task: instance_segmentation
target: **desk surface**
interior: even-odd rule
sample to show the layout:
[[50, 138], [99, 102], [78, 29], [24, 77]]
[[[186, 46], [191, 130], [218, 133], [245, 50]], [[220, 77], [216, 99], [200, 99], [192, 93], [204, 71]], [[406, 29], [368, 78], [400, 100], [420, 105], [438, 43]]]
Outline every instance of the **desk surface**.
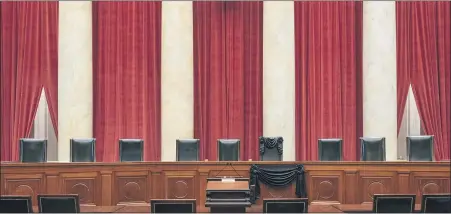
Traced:
[[[120, 205], [116, 206], [80, 206], [80, 212], [85, 213], [112, 213], [117, 212], [121, 209], [125, 207], [126, 206]], [[39, 210], [37, 206], [33, 206], [33, 212], [38, 213], [39, 213]], [[149, 212], [150, 208], [148, 211]]]
[[[364, 204], [343, 204], [331, 205], [335, 208], [336, 208], [341, 211], [346, 213], [347, 212], [351, 212], [355, 213], [360, 212], [372, 212], [373, 206], [373, 204], [371, 203], [366, 203]], [[416, 204], [415, 207], [415, 211], [418, 212], [421, 210], [421, 204]]]
[[[339, 213], [354, 212], [352, 213], [361, 212], [372, 212], [372, 203], [366, 203], [364, 204], [336, 204], [332, 205], [322, 204], [310, 204], [308, 209], [310, 213]], [[147, 203], [147, 205], [127, 205], [105, 206], [81, 206], [79, 210], [83, 213], [150, 213], [150, 207]], [[260, 206], [255, 205], [247, 209], [246, 212], [251, 213], [260, 213], [262, 209]], [[421, 209], [421, 205], [416, 203], [415, 210], [418, 213]], [[35, 205], [32, 210], [37, 213], [39, 208]], [[202, 211], [208, 211], [207, 209]]]
[[[217, 176], [236, 176], [237, 173], [245, 178], [249, 176], [249, 169], [252, 164], [304, 164], [308, 196], [311, 203], [348, 204], [359, 204], [372, 202], [372, 195], [388, 193], [417, 194], [417, 203], [421, 203], [421, 194], [426, 193], [450, 193], [450, 162], [407, 162], [403, 161], [389, 162], [255, 162], [251, 161], [233, 162], [233, 168], [226, 165], [232, 162], [209, 162], [147, 162], [125, 163], [0, 163], [1, 193], [7, 195], [31, 195], [35, 201], [37, 194], [79, 194], [81, 205], [113, 206], [141, 203], [149, 203], [150, 199], [197, 199], [197, 204], [204, 206], [207, 184], [207, 178]], [[271, 187], [261, 184], [261, 198], [290, 198], [295, 197], [294, 184], [280, 188]], [[256, 204], [260, 206], [263, 202], [259, 199]]]
[[[115, 206], [81, 206], [79, 210], [83, 213], [150, 213], [150, 205], [117, 205]], [[309, 205], [309, 213], [341, 213], [342, 211], [338, 209], [331, 205]], [[258, 206], [252, 206], [254, 207], [247, 208], [246, 211], [248, 213], [261, 213], [262, 208]], [[36, 213], [38, 213], [38, 207], [34, 205], [33, 210]], [[201, 211], [208, 212], [208, 208]]]
[[229, 189], [238, 190], [248, 190], [249, 192], [249, 182], [247, 181], [238, 181], [232, 182], [212, 181], [208, 181], [207, 184], [206, 190], [231, 190]]

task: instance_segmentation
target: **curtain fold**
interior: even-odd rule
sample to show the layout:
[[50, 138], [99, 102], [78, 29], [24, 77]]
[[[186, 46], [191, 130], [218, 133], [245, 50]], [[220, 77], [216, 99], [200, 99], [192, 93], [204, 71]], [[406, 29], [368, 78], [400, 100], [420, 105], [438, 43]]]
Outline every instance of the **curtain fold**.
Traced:
[[93, 56], [94, 125], [94, 136], [97, 140], [96, 145], [96, 156], [99, 161], [110, 162], [119, 161], [118, 140], [122, 138], [142, 138], [144, 142], [144, 161], [159, 161], [161, 157], [161, 117], [160, 113], [161, 97], [160, 93], [161, 87], [161, 2], [93, 2]]
[[[40, 95], [45, 84], [44, 76], [50, 75], [54, 76], [57, 71], [55, 67], [57, 64], [57, 40], [53, 38], [57, 35], [58, 15], [58, 2], [1, 2], [1, 76], [0, 80], [1, 90], [0, 95], [1, 105], [0, 109], [1, 113], [1, 161], [17, 161], [19, 157], [19, 153], [18, 142], [20, 138], [28, 137], [30, 133], [36, 113]], [[51, 93], [56, 93], [57, 86]], [[49, 36], [54, 40], [46, 40]]]
[[258, 160], [258, 137], [262, 135], [263, 126], [262, 99], [262, 50], [263, 2], [254, 2], [239, 1], [235, 2], [193, 2], [194, 40], [194, 120], [195, 138], [201, 139], [200, 152], [200, 159], [217, 160], [217, 139], [224, 138], [236, 138], [241, 140], [240, 149], [240, 159], [245, 160], [249, 159]]
[[414, 67], [411, 71], [411, 81], [413, 93], [417, 104], [421, 120], [422, 127], [427, 135], [434, 135], [434, 152], [436, 160], [450, 159], [451, 129], [451, 92], [450, 88], [451, 82], [451, 46], [450, 42], [451, 34], [451, 13], [450, 2], [412, 2], [413, 5], [412, 10], [413, 58], [411, 62]]
[[296, 108], [296, 160], [318, 160], [318, 148], [317, 141], [321, 138], [343, 138], [343, 160], [348, 161], [358, 160], [358, 139], [362, 134], [362, 2], [295, 2], [295, 36]]
[[43, 80], [42, 81], [45, 92], [46, 97], [50, 116], [53, 126], [56, 138], [58, 138], [58, 21], [59, 17], [58, 15], [59, 11], [58, 7], [58, 3], [50, 2], [41, 2], [46, 6], [42, 8], [42, 13], [46, 14], [43, 18], [41, 28], [42, 32], [48, 32], [42, 35], [40, 42], [41, 42], [41, 52], [42, 60], [41, 62], [44, 67], [42, 68], [42, 72], [44, 72], [42, 76]]
[[413, 19], [411, 9], [414, 2], [402, 1], [396, 1], [396, 31], [397, 61], [397, 127], [397, 133], [399, 133], [402, 121], [407, 99], [410, 83], [411, 85], [410, 77], [410, 73], [413, 68], [412, 65], [413, 56], [412, 55], [412, 25]]

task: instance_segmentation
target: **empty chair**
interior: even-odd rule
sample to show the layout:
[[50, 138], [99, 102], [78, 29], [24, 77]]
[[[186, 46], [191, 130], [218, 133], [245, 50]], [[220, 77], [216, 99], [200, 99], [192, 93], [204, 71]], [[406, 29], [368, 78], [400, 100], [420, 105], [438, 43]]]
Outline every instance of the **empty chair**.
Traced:
[[260, 160], [263, 161], [280, 161], [282, 160], [283, 148], [283, 137], [265, 137], [261, 136], [263, 137], [259, 137], [259, 146]]
[[255, 202], [257, 199], [256, 191], [255, 188], [256, 190], [256, 185], [249, 185], [250, 194], [250, 198], [252, 202], [253, 201]]
[[38, 202], [39, 213], [78, 213], [80, 212], [80, 208], [79, 199], [78, 195], [72, 194], [68, 194], [66, 195], [39, 195], [37, 196]]
[[32, 200], [31, 196], [8, 196], [4, 195], [6, 196], [0, 196], [0, 213], [33, 213], [32, 204]]
[[407, 152], [408, 160], [411, 161], [433, 161], [433, 136], [409, 136], [405, 139], [407, 140], [406, 145], [407, 143]]
[[176, 142], [176, 160], [179, 161], [198, 161], [199, 159], [199, 146], [200, 140], [198, 139], [177, 139]]
[[342, 139], [319, 139], [318, 142], [318, 157], [320, 161], [341, 161], [342, 159]]
[[307, 213], [308, 211], [308, 199], [306, 198], [300, 198], [286, 199], [280, 198], [282, 199], [264, 199], [263, 202], [263, 213]]
[[160, 200], [152, 200], [150, 201], [151, 209], [151, 213], [196, 213], [196, 200], [194, 199], [164, 199]]
[[362, 137], [361, 139], [360, 137], [361, 149], [361, 161], [385, 161], [385, 137]]
[[47, 160], [47, 140], [43, 139], [42, 139], [21, 138], [23, 139], [20, 139], [19, 152], [19, 158], [21, 162], [46, 162]]
[[236, 139], [219, 139], [218, 142], [218, 160], [221, 161], [239, 161], [240, 155], [240, 140]]
[[421, 208], [421, 212], [424, 213], [451, 213], [451, 194], [449, 193], [447, 194], [424, 194], [422, 199]]
[[142, 161], [143, 159], [143, 140], [141, 139], [120, 139], [119, 142], [119, 152], [120, 160], [121, 162]]
[[416, 196], [414, 195], [405, 195], [383, 194], [375, 194], [373, 198], [373, 213], [413, 213], [415, 208], [415, 200]]
[[70, 144], [71, 152], [70, 154], [71, 162], [95, 162], [95, 138], [77, 139], [74, 139], [74, 138], [70, 140]]

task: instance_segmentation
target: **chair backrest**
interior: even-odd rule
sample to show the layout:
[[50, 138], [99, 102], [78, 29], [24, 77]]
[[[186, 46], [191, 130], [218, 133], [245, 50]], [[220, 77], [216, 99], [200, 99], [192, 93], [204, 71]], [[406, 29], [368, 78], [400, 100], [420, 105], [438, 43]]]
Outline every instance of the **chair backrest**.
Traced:
[[151, 209], [151, 213], [196, 213], [196, 200], [194, 199], [162, 199], [160, 200], [150, 200]]
[[415, 200], [416, 196], [412, 194], [401, 195], [393, 194], [375, 194], [373, 198], [373, 213], [413, 213], [415, 210]]
[[70, 154], [71, 162], [95, 162], [95, 143], [96, 139], [94, 138], [89, 138], [81, 139], [83, 138], [76, 139], [74, 138], [70, 140], [70, 144], [71, 152]]
[[4, 195], [0, 196], [0, 213], [33, 213], [32, 202], [32, 197], [30, 196], [13, 196]]
[[433, 144], [433, 136], [408, 136], [406, 139], [408, 161], [433, 161], [434, 157]]
[[259, 136], [259, 146], [260, 160], [263, 161], [280, 161], [282, 160], [283, 150], [283, 137], [265, 137], [261, 136], [260, 138]]
[[217, 145], [218, 151], [218, 160], [221, 161], [239, 161], [240, 157], [240, 140], [238, 139], [218, 139], [218, 147]]
[[301, 198], [285, 199], [282, 198], [278, 199], [264, 199], [263, 202], [263, 213], [307, 213], [308, 211], [308, 199], [306, 198]]
[[318, 142], [318, 159], [321, 161], [341, 161], [342, 159], [342, 139], [335, 138], [337, 139], [319, 139]]
[[198, 139], [177, 139], [176, 142], [176, 160], [179, 161], [198, 161], [199, 159], [199, 148], [200, 140]]
[[21, 162], [46, 162], [47, 160], [47, 140], [43, 139], [20, 138], [19, 153], [19, 158]]
[[79, 213], [80, 211], [79, 197], [75, 194], [66, 194], [64, 195], [39, 195], [37, 196], [38, 202], [39, 213]]
[[451, 213], [451, 193], [446, 193], [448, 194], [425, 194], [422, 196], [421, 211], [423, 213]]
[[384, 161], [386, 160], [385, 151], [385, 137], [362, 137], [361, 139], [360, 137], [361, 149], [361, 161]]
[[143, 161], [143, 140], [141, 139], [120, 139], [119, 142], [119, 153], [120, 161], [123, 162]]

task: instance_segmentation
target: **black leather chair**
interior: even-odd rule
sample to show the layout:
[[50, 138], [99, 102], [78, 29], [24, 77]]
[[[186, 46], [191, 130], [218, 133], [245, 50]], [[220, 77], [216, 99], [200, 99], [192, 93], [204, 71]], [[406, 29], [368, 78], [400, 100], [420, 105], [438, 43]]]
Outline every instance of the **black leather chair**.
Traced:
[[280, 161], [282, 160], [283, 150], [283, 137], [265, 137], [261, 136], [260, 138], [259, 136], [259, 145], [260, 161]]
[[361, 139], [360, 137], [361, 149], [361, 161], [384, 161], [386, 160], [385, 151], [385, 137], [362, 137]]
[[308, 213], [308, 199], [306, 198], [300, 198], [286, 199], [280, 198], [282, 199], [264, 199], [263, 202], [263, 213]]
[[123, 162], [130, 162], [143, 161], [143, 140], [141, 139], [120, 139], [119, 142], [119, 151], [120, 161]]
[[78, 213], [80, 212], [80, 208], [79, 199], [78, 195], [72, 194], [69, 194], [65, 195], [39, 195], [37, 196], [39, 213]]
[[342, 139], [319, 139], [318, 142], [318, 157], [320, 161], [341, 161], [342, 159]]
[[177, 161], [198, 161], [199, 159], [199, 148], [200, 140], [198, 139], [177, 139], [176, 142], [176, 157]]
[[406, 195], [386, 194], [375, 194], [373, 197], [373, 213], [413, 213], [415, 210], [415, 200], [416, 196], [412, 194], [413, 195]]
[[423, 213], [451, 213], [451, 194], [449, 193], [447, 194], [425, 194], [422, 196], [421, 211]]
[[408, 160], [411, 161], [433, 161], [434, 152], [433, 151], [433, 136], [409, 136], [406, 138], [407, 142], [407, 152]]
[[33, 213], [32, 203], [32, 199], [31, 196], [11, 196], [4, 195], [0, 196], [0, 213]]
[[239, 161], [240, 157], [240, 140], [236, 139], [219, 139], [218, 142], [218, 160], [221, 161]]
[[251, 201], [255, 201], [259, 198], [257, 198], [256, 190], [256, 186], [255, 184], [253, 185], [249, 185], [250, 195], [250, 197]]
[[77, 139], [72, 138], [70, 141], [71, 155], [70, 153], [71, 162], [95, 162], [95, 138]]
[[43, 139], [42, 139], [21, 138], [23, 139], [20, 139], [19, 152], [19, 158], [21, 162], [46, 162], [47, 160], [47, 140]]
[[196, 200], [194, 199], [164, 199], [162, 200], [150, 200], [151, 209], [151, 213], [196, 213]]

